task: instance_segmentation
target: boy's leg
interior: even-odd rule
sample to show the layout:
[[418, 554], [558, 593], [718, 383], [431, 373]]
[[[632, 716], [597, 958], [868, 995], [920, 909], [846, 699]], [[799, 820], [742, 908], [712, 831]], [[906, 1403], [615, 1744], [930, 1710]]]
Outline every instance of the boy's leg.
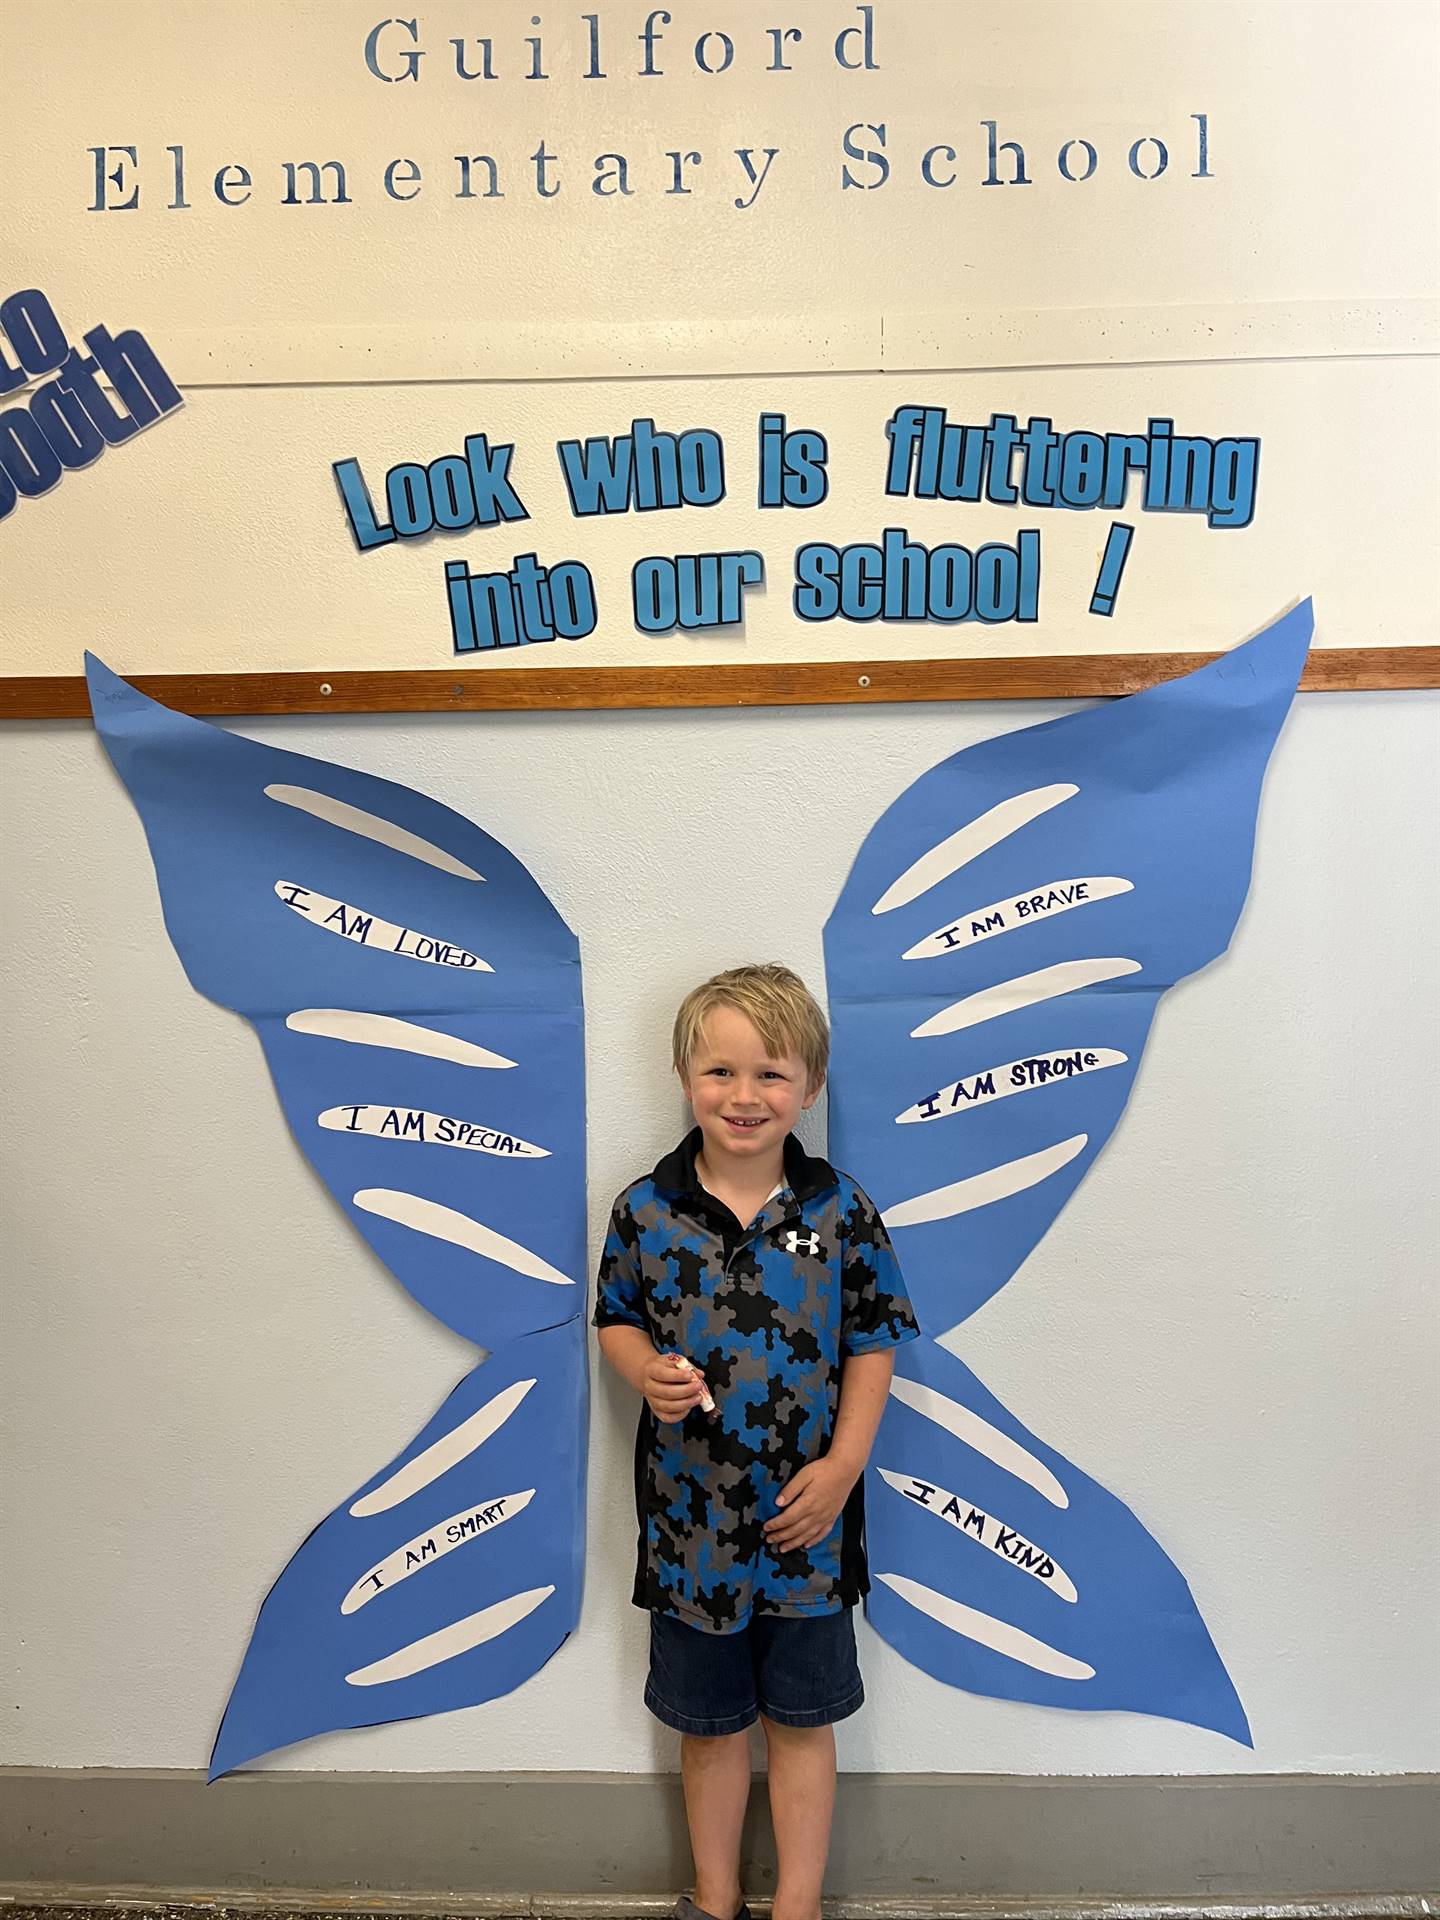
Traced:
[[741, 1832], [751, 1784], [748, 1735], [744, 1732], [718, 1736], [682, 1735], [681, 1752], [686, 1811], [696, 1876], [695, 1905], [718, 1920], [734, 1920], [742, 1905], [740, 1881]]
[[762, 1714], [761, 1721], [768, 1749], [769, 1796], [779, 1864], [779, 1878], [772, 1906], [772, 1920], [819, 1920], [822, 1887], [829, 1846], [836, 1781], [835, 1739], [832, 1725], [798, 1728], [777, 1723]]
[[[682, 1775], [696, 1879], [694, 1905], [717, 1920], [736, 1920], [742, 1911], [740, 1880], [741, 1833], [751, 1784], [748, 1729], [758, 1715], [748, 1628], [729, 1634], [708, 1633], [667, 1616], [651, 1613], [650, 1672], [644, 1699], [653, 1714], [681, 1734]], [[685, 1916], [688, 1903], [682, 1902], [678, 1911]]]
[[856, 1658], [852, 1610], [846, 1607], [831, 1615], [765, 1620], [757, 1624], [757, 1695], [769, 1759], [769, 1793], [779, 1861], [779, 1879], [772, 1907], [773, 1920], [819, 1920], [821, 1892], [829, 1846], [836, 1782], [836, 1755], [833, 1723], [857, 1711], [865, 1697]]

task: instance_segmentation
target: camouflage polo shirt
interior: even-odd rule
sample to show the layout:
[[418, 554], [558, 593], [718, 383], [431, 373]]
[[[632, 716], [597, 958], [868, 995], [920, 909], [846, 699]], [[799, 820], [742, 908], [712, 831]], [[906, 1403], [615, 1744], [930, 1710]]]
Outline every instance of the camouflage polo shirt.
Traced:
[[799, 1467], [826, 1452], [837, 1415], [843, 1358], [912, 1340], [918, 1331], [889, 1239], [872, 1203], [853, 1180], [786, 1139], [783, 1183], [747, 1228], [701, 1186], [694, 1167], [702, 1136], [698, 1128], [649, 1175], [624, 1190], [615, 1205], [600, 1265], [594, 1324], [640, 1326], [660, 1351], [679, 1351], [700, 1366], [719, 1410], [712, 1418], [695, 1409], [680, 1423], [659, 1424], [643, 1401], [636, 1441], [635, 1476], [639, 1539], [633, 1603], [715, 1633], [735, 1632], [755, 1613], [794, 1617], [837, 1612], [869, 1591], [863, 1548], [863, 1474], [829, 1537], [808, 1549], [772, 1550], [760, 1529], [778, 1511], [776, 1496]]

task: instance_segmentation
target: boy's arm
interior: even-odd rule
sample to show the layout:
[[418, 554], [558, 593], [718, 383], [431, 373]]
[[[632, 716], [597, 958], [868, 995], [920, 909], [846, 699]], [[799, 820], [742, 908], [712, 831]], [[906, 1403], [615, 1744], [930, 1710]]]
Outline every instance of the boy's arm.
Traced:
[[868, 1460], [888, 1394], [894, 1363], [892, 1346], [847, 1356], [843, 1363], [835, 1429], [828, 1453], [798, 1469], [777, 1499], [782, 1511], [764, 1525], [767, 1544], [776, 1549], [805, 1548], [825, 1538], [832, 1530]]
[[599, 1327], [598, 1338], [603, 1358], [638, 1392], [644, 1396], [657, 1420], [667, 1424], [681, 1420], [700, 1402], [706, 1391], [703, 1376], [672, 1355], [658, 1354], [646, 1330], [625, 1324], [613, 1324]]
[[858, 1478], [866, 1466], [885, 1405], [894, 1369], [894, 1347], [888, 1347], [847, 1357], [843, 1363], [835, 1431], [829, 1452], [852, 1471], [852, 1481]]
[[657, 1354], [647, 1323], [639, 1248], [640, 1236], [626, 1190], [615, 1203], [600, 1262], [594, 1318], [602, 1355], [635, 1390], [643, 1394], [656, 1418], [667, 1423], [682, 1419], [707, 1394], [702, 1377], [671, 1357]]
[[648, 1334], [641, 1328], [620, 1324], [600, 1326], [597, 1332], [598, 1344], [605, 1360], [635, 1391], [644, 1393], [642, 1381], [645, 1366], [656, 1351]]

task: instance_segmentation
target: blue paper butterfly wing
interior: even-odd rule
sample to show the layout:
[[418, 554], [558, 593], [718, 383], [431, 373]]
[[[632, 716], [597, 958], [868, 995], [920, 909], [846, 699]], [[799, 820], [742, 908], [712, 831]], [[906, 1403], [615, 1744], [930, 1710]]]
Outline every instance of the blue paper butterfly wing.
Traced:
[[867, 1532], [872, 1581], [867, 1617], [892, 1647], [933, 1676], [977, 1694], [1093, 1711], [1121, 1709], [1184, 1720], [1251, 1745], [1247, 1718], [1182, 1575], [1126, 1505], [1028, 1432], [954, 1355], [927, 1338], [903, 1347], [897, 1359], [896, 1393], [888, 1404], [867, 1477]]
[[[920, 778], [884, 813], [861, 848], [825, 933], [834, 1038], [831, 1103], [832, 1157], [859, 1177], [886, 1215], [926, 1339], [902, 1354], [898, 1371], [952, 1378], [959, 1363], [930, 1341], [955, 1327], [1012, 1277], [1081, 1180], [1123, 1113], [1160, 994], [1225, 949], [1246, 896], [1261, 779], [1309, 647], [1308, 602], [1212, 666], [1134, 697], [970, 747]], [[1006, 1697], [1087, 1706], [1125, 1704], [1249, 1736], [1232, 1689], [1180, 1575], [1126, 1509], [1075, 1471], [1062, 1536], [1088, 1572], [1078, 1601], [1057, 1603], [1055, 1589], [975, 1542], [985, 1509], [977, 1491], [995, 1463], [892, 1397], [877, 1440], [867, 1495], [875, 1623], [907, 1655], [950, 1683]], [[1001, 1625], [1039, 1615], [1093, 1674], [1060, 1682], [1035, 1647], [1001, 1654], [974, 1635], [1005, 1636], [976, 1619], [937, 1626], [921, 1587], [960, 1605], [997, 1585]], [[976, 1509], [969, 1537], [878, 1474], [889, 1453], [898, 1477], [921, 1475]], [[1037, 1567], [1055, 1520], [1023, 1486], [993, 1518], [1008, 1543], [1034, 1524]], [[1103, 1581], [1093, 1554], [1106, 1541]]]
[[[452, 810], [390, 782], [246, 740], [155, 705], [92, 659], [87, 663], [98, 729], [145, 823], [170, 936], [194, 986], [255, 1024], [290, 1128], [317, 1172], [387, 1266], [425, 1307], [490, 1354], [435, 1418], [443, 1422], [473, 1394], [493, 1400], [508, 1368], [529, 1365], [534, 1384], [499, 1433], [446, 1470], [442, 1511], [421, 1499], [361, 1518], [340, 1507], [301, 1547], [266, 1601], [216, 1748], [216, 1772], [310, 1733], [473, 1703], [520, 1685], [561, 1642], [579, 1614], [586, 1416], [583, 1022], [577, 942], [523, 864]], [[467, 1602], [471, 1577], [476, 1591], [549, 1592], [530, 1614], [402, 1679], [355, 1681], [346, 1677], [441, 1630], [446, 1606]], [[340, 1606], [354, 1579], [437, 1524], [462, 1528], [455, 1553], [424, 1555], [418, 1571], [347, 1614]], [[508, 1451], [519, 1445], [533, 1463], [525, 1484], [499, 1485]], [[499, 1502], [489, 1519], [464, 1532], [465, 1513]], [[356, 1650], [392, 1643], [368, 1662]], [[528, 1491], [523, 1511], [503, 1504]]]
[[[575, 1411], [586, 1403], [585, 1348], [568, 1325], [516, 1339], [470, 1373], [406, 1450], [315, 1529], [284, 1570], [262, 1606], [216, 1741], [210, 1778], [316, 1732], [381, 1723], [479, 1704], [521, 1685], [557, 1650], [578, 1621], [583, 1579], [584, 1444], [574, 1445]], [[466, 1424], [483, 1432], [493, 1418], [503, 1423], [463, 1453]], [[419, 1460], [412, 1491], [400, 1477], [408, 1463]], [[446, 1466], [445, 1442], [459, 1458]]]

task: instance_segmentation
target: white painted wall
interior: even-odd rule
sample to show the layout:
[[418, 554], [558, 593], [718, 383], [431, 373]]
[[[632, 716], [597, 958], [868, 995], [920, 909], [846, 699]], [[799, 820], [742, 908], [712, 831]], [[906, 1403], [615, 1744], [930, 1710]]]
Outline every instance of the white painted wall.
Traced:
[[[981, 1700], [941, 1687], [864, 1633], [869, 1708], [840, 1729], [848, 1769], [1056, 1772], [1394, 1771], [1440, 1767], [1435, 1282], [1437, 867], [1433, 696], [1302, 696], [1278, 748], [1264, 802], [1253, 899], [1231, 954], [1163, 1006], [1127, 1120], [1045, 1245], [971, 1325], [966, 1358], [1025, 1422], [1133, 1505], [1189, 1577], [1257, 1730], [1253, 1755], [1204, 1732], [1134, 1716], [1073, 1714]], [[201, 1766], [259, 1600], [302, 1534], [411, 1435], [470, 1362], [470, 1352], [403, 1295], [334, 1208], [290, 1141], [249, 1028], [192, 994], [166, 941], [140, 825], [87, 725], [17, 727], [4, 735], [7, 894], [0, 979], [12, 1016], [2, 1157], [10, 1252], [0, 1379], [6, 1640], [0, 1764]], [[781, 957], [821, 981], [820, 927], [866, 827], [913, 775], [961, 745], [1059, 709], [953, 708], [249, 722], [254, 736], [411, 782], [472, 815], [530, 863], [583, 938], [586, 968], [593, 1241], [615, 1190], [670, 1143], [683, 1118], [665, 1063], [672, 1003], [699, 976], [742, 958]], [[312, 1742], [275, 1763], [325, 1769], [647, 1769], [675, 1764], [675, 1743], [641, 1707], [645, 1619], [629, 1606], [631, 1402], [608, 1376], [594, 1396], [590, 1577], [581, 1633], [521, 1692], [473, 1711]]]

